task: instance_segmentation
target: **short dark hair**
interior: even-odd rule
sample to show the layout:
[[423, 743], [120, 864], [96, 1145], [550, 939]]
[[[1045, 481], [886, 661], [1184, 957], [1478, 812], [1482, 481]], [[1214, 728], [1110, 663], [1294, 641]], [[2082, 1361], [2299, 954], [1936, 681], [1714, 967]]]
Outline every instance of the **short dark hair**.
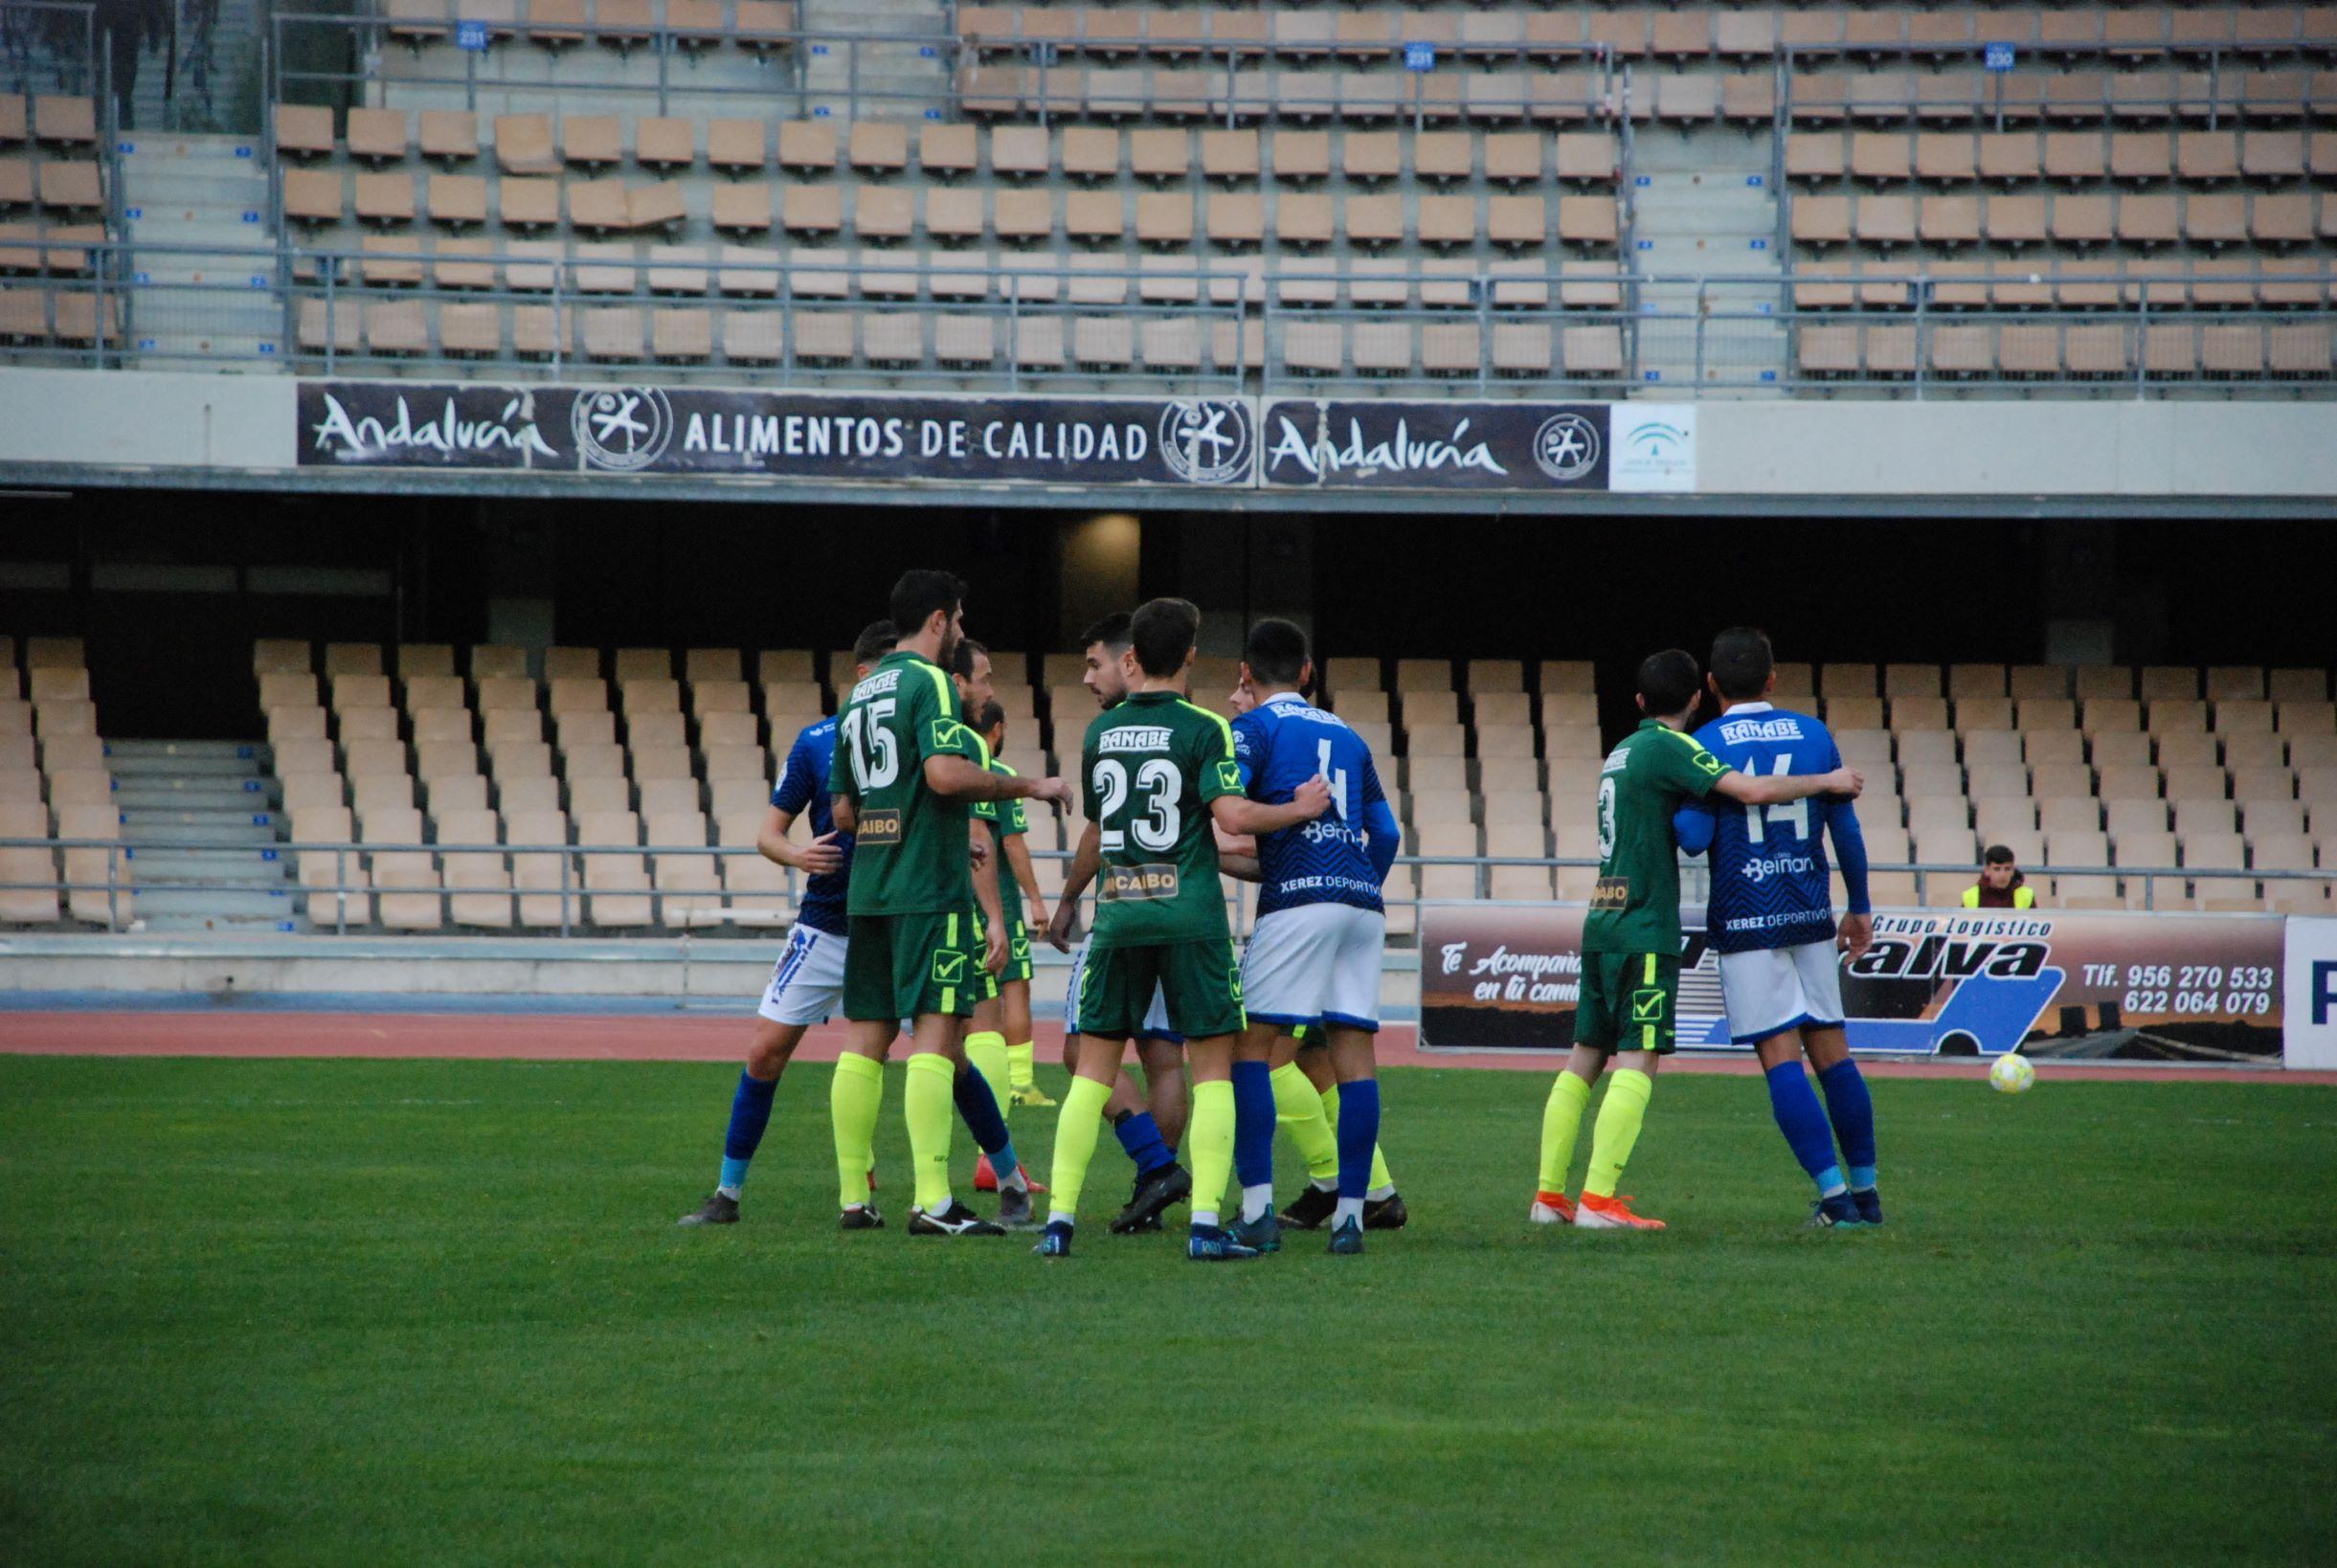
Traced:
[[1156, 678], [1174, 675], [1181, 668], [1193, 648], [1201, 618], [1198, 607], [1185, 599], [1167, 597], [1153, 600], [1140, 607], [1131, 618], [1130, 640], [1143, 673]]
[[1646, 712], [1652, 716], [1669, 716], [1689, 708], [1696, 701], [1701, 678], [1695, 659], [1682, 649], [1670, 649], [1650, 656], [1640, 664], [1636, 678], [1636, 693], [1644, 700]]
[[1133, 617], [1129, 612], [1114, 612], [1100, 618], [1083, 632], [1079, 641], [1080, 651], [1101, 642], [1108, 649], [1125, 649], [1131, 645]]
[[894, 650], [900, 639], [895, 624], [887, 618], [871, 622], [863, 629], [853, 644], [853, 662], [873, 664]]
[[1722, 630], [1713, 641], [1708, 669], [1721, 695], [1732, 700], [1748, 700], [1761, 697], [1774, 669], [1773, 650], [1765, 633], [1757, 627], [1742, 626]]
[[950, 614], [962, 604], [966, 592], [965, 582], [951, 572], [927, 569], [913, 569], [903, 573], [892, 588], [889, 602], [890, 616], [901, 637], [915, 636], [934, 613]]
[[985, 736], [1005, 722], [1006, 714], [1000, 703], [994, 699], [985, 704], [976, 719], [976, 729]]
[[2009, 846], [2001, 844], [1990, 844], [1986, 848], [1983, 858], [1984, 864], [2012, 864], [2016, 862], [2016, 858], [2013, 852]]
[[954, 676], [960, 679], [971, 679], [974, 671], [976, 655], [988, 655], [987, 647], [969, 637], [960, 639], [953, 656], [950, 672]]
[[1254, 678], [1271, 684], [1297, 684], [1308, 660], [1308, 641], [1302, 629], [1288, 619], [1269, 618], [1257, 622], [1248, 633], [1244, 657]]

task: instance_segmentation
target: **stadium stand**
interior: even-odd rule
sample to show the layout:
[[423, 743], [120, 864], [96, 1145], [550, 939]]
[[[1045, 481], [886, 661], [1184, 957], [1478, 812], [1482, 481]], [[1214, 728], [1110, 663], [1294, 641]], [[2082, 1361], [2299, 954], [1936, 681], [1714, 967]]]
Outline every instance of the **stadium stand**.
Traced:
[[[317, 930], [755, 930], [784, 923], [793, 908], [791, 875], [752, 852], [780, 757], [798, 728], [833, 707], [848, 654], [777, 650], [395, 645], [261, 639], [252, 654], [257, 705], [303, 918]], [[2057, 907], [2327, 908], [2328, 883], [2276, 875], [2337, 867], [2337, 702], [2324, 668], [1780, 664], [1778, 703], [1822, 715], [1869, 784], [1860, 809], [1881, 905], [1953, 903], [1983, 844], [2000, 842], [2051, 872], [2037, 889]], [[1604, 753], [1596, 684], [1588, 662], [1329, 658], [1323, 698], [1375, 746], [1412, 856], [1494, 864], [1400, 864], [1391, 878], [1391, 932], [1411, 935], [1418, 898], [1583, 898], [1596, 858], [1586, 814]], [[10, 642], [0, 718], [0, 839], [38, 841], [0, 849], [7, 924], [105, 923], [130, 919], [128, 860], [57, 840], [119, 840], [122, 821], [78, 639], [30, 638]], [[1011, 763], [1034, 773], [1068, 766], [1095, 706], [1071, 659], [994, 653]], [[1040, 883], [1053, 895], [1077, 822], [1033, 818]], [[1232, 661], [1198, 663], [1194, 690], [1214, 706], [1235, 682]]]

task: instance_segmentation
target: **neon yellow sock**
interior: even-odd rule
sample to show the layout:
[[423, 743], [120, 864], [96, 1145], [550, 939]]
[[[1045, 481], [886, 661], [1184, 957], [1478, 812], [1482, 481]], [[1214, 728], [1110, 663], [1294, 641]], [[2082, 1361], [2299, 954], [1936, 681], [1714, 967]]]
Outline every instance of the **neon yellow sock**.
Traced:
[[955, 1109], [954, 1092], [955, 1067], [948, 1057], [935, 1052], [921, 1052], [909, 1057], [905, 1099], [905, 1113], [910, 1146], [916, 1205], [929, 1212], [945, 1206], [951, 1197], [949, 1159]]
[[[1327, 1133], [1331, 1139], [1328, 1162], [1319, 1167], [1310, 1158], [1310, 1176], [1324, 1180], [1336, 1180], [1337, 1173], [1337, 1129], [1340, 1097], [1336, 1084], [1318, 1095], [1324, 1113]], [[1369, 1181], [1373, 1191], [1394, 1186], [1381, 1144], [1375, 1143]]]
[[1563, 1194], [1572, 1163], [1581, 1123], [1591, 1087], [1585, 1080], [1569, 1071], [1560, 1071], [1546, 1100], [1542, 1126], [1539, 1191]]
[[1110, 1085], [1075, 1075], [1063, 1101], [1054, 1146], [1048, 1203], [1050, 1211], [1075, 1216], [1080, 1194], [1099, 1139], [1103, 1112], [1112, 1093]]
[[1035, 1086], [1035, 1044], [1026, 1041], [1021, 1043], [1006, 1045], [1009, 1089], [1019, 1091]]
[[1278, 1125], [1291, 1138], [1313, 1178], [1335, 1179], [1337, 1172], [1337, 1139], [1329, 1121], [1326, 1101], [1296, 1064], [1287, 1064], [1271, 1072], [1270, 1081], [1275, 1099]]
[[968, 1062], [985, 1080], [999, 1107], [1002, 1118], [1010, 1119], [1011, 1096], [1009, 1090], [1008, 1047], [1002, 1034], [993, 1031], [979, 1031], [967, 1034], [964, 1049]]
[[871, 1058], [848, 1053], [839, 1057], [831, 1084], [831, 1115], [834, 1131], [842, 1208], [867, 1202], [869, 1171], [874, 1167], [873, 1141], [884, 1091], [883, 1064]]
[[1613, 1198], [1641, 1129], [1652, 1093], [1652, 1078], [1644, 1072], [1623, 1069], [1610, 1073], [1608, 1086], [1595, 1124], [1592, 1153], [1583, 1190], [1585, 1195]]
[[1231, 1178], [1235, 1131], [1235, 1105], [1230, 1081], [1196, 1082], [1191, 1088], [1191, 1114], [1182, 1150], [1191, 1161], [1194, 1223], [1211, 1222]]

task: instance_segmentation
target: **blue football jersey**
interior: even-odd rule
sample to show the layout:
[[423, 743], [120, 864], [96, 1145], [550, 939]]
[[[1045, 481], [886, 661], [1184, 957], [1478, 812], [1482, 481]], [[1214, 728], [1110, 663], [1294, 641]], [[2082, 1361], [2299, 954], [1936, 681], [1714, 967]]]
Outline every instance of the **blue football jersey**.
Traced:
[[1394, 817], [1386, 802], [1368, 745], [1344, 721], [1293, 693], [1283, 693], [1232, 721], [1235, 752], [1248, 797], [1269, 804], [1288, 803], [1300, 786], [1319, 773], [1332, 787], [1332, 809], [1316, 820], [1262, 837], [1258, 844], [1263, 877], [1258, 915], [1310, 904], [1337, 903], [1381, 912], [1383, 908], [1382, 888], [1388, 858], [1394, 854]]
[[[1713, 813], [1707, 929], [1710, 945], [1721, 952], [1781, 948], [1831, 939], [1835, 930], [1825, 837], [1829, 829], [1847, 873], [1855, 864], [1854, 907], [1863, 904], [1864, 860], [1853, 801], [1821, 795], [1781, 805], [1750, 808], [1716, 795], [1698, 808]], [[1842, 766], [1835, 740], [1818, 719], [1759, 703], [1741, 704], [1696, 731], [1696, 738], [1722, 760], [1746, 775], [1824, 773]]]
[[[797, 737], [770, 803], [798, 818], [808, 809], [814, 838], [836, 830], [827, 785], [836, 743], [837, 721], [831, 716], [805, 728]], [[841, 834], [837, 841], [844, 860], [836, 872], [810, 876], [803, 883], [798, 912], [798, 922], [830, 934], [843, 935], [847, 931], [846, 903], [854, 838]]]

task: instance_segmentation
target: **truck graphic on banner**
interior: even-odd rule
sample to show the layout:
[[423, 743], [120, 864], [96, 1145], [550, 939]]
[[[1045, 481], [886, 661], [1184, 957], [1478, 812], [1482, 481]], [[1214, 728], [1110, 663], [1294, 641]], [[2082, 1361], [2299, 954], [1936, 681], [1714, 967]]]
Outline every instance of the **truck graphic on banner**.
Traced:
[[[2282, 925], [2281, 916], [2019, 911], [1877, 912], [1874, 945], [1858, 959], [1843, 958], [1842, 994], [1852, 1049], [1869, 1053], [1988, 1057], [2017, 1049], [2033, 1054], [2168, 1060], [2264, 1060], [2281, 1054]], [[1478, 903], [1423, 906], [1422, 1042], [1430, 1048], [1562, 1050], [1570, 1046], [1580, 979], [1583, 906]], [[1702, 908], [1685, 907], [1677, 1038], [1683, 1048], [1750, 1051], [1732, 1042], [1722, 1008], [1718, 961], [1704, 941]]]

